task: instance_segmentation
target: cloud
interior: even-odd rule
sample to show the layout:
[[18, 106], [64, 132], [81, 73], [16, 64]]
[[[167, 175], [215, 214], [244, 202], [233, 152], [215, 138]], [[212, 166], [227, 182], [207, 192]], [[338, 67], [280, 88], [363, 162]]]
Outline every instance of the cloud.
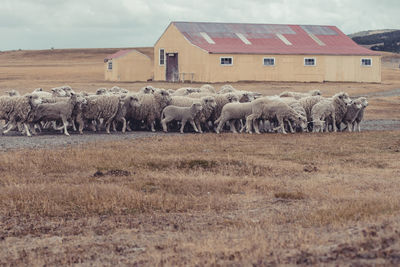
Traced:
[[398, 0], [386, 0], [379, 3], [371, 0], [300, 0], [247, 0], [224, 0], [202, 1], [172, 0], [168, 1], [126, 0], [35, 0], [3, 0], [0, 9], [0, 34], [2, 38], [0, 45], [0, 50], [19, 49], [47, 49], [51, 47], [62, 48], [97, 47], [117, 47], [152, 46], [171, 21], [193, 21], [259, 23], [336, 25], [347, 34], [362, 30], [390, 28], [397, 28], [400, 24], [400, 17], [397, 13], [400, 7]]

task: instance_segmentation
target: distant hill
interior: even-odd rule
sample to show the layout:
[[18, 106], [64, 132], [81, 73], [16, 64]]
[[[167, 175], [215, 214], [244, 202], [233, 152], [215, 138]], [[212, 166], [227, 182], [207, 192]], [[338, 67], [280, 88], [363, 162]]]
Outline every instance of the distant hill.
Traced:
[[377, 51], [382, 51], [400, 53], [400, 30], [373, 30], [369, 31], [366, 31], [348, 35], [358, 44], [364, 46], [372, 50]]

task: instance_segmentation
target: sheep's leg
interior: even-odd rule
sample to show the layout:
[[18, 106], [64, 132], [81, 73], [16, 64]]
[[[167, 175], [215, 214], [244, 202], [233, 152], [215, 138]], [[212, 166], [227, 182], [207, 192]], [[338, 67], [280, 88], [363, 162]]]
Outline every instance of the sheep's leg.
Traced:
[[151, 121], [150, 123], [150, 127], [152, 132], [155, 132], [155, 121]]
[[23, 125], [25, 129], [26, 134], [28, 137], [32, 137], [31, 136], [28, 125], [26, 124], [28, 123], [23, 123]]
[[348, 132], [352, 132], [352, 126], [350, 122], [347, 122], [347, 126]]
[[113, 119], [114, 118], [109, 118], [105, 123], [106, 130], [107, 134], [110, 134], [110, 129]]
[[64, 134], [68, 136], [70, 136], [70, 135], [67, 130], [67, 128], [68, 122], [66, 118], [62, 118], [62, 121], [64, 130]]
[[226, 121], [221, 115], [221, 118], [218, 125], [216, 129], [216, 133], [219, 134], [222, 128]]
[[75, 122], [75, 119], [71, 119], [73, 130], [74, 131], [76, 132], [77, 130]]
[[254, 129], [257, 134], [260, 134], [259, 127], [259, 123], [261, 123], [257, 120], [253, 120], [253, 125]]
[[196, 126], [195, 121], [194, 123], [193, 119], [189, 119], [189, 121], [195, 131], [195, 132], [199, 133], [200, 132], [198, 128]]
[[287, 134], [287, 132], [285, 131], [283, 119], [284, 118], [278, 117], [278, 125], [277, 129], [281, 128], [282, 129], [282, 133], [285, 134]]
[[116, 123], [115, 119], [112, 123], [112, 128], [113, 132], [116, 132], [117, 131], [116, 127]]
[[361, 132], [360, 123], [361, 122], [357, 122], [358, 132]]
[[200, 121], [199, 119], [196, 119], [195, 122], [196, 125], [199, 133], [203, 133]]
[[170, 119], [166, 117], [165, 118], [161, 120], [162, 127], [164, 132], [168, 132], [167, 122], [171, 121], [167, 119]]
[[287, 120], [290, 132], [293, 133], [294, 133], [293, 127], [292, 126], [290, 120]]
[[236, 121], [235, 120], [231, 120], [230, 122], [229, 120], [230, 127], [230, 131], [233, 133], [237, 133], [236, 127], [235, 124]]
[[180, 134], [181, 132], [183, 134], [185, 132], [183, 132], [185, 125], [187, 121], [186, 119], [183, 119], [181, 122]]
[[14, 129], [14, 123], [10, 121], [9, 122], [7, 129], [3, 131], [3, 134], [5, 134], [9, 132], [13, 127]]
[[248, 116], [247, 115], [246, 122], [246, 132], [251, 134], [252, 133], [252, 129], [253, 121], [256, 117], [258, 115], [252, 114]]
[[121, 119], [123, 124], [122, 129], [122, 133], [125, 133], [126, 132], [127, 124], [126, 120], [123, 116]]

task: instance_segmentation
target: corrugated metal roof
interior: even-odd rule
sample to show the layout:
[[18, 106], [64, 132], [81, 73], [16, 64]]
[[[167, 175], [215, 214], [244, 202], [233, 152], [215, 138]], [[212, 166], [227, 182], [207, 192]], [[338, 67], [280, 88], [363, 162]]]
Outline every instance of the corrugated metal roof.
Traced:
[[[374, 52], [358, 45], [336, 27], [332, 26], [306, 25], [289, 25], [267, 24], [222, 23], [195, 22], [172, 22], [188, 41], [210, 53], [224, 53], [228, 54], [235, 53], [258, 54], [319, 54], [342, 55], [379, 55], [379, 53]], [[204, 37], [205, 33], [214, 43], [208, 42]], [[250, 44], [243, 42], [240, 36], [242, 36], [248, 40]]]
[[105, 60], [108, 60], [118, 58], [123, 56], [130, 52], [135, 51], [133, 50], [121, 50], [113, 54], [111, 54], [107, 56], [106, 56]]

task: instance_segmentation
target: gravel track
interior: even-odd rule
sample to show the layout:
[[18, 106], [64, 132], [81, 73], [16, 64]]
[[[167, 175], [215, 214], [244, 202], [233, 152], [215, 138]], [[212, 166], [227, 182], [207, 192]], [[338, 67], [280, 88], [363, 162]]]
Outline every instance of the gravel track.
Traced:
[[[56, 134], [53, 132], [45, 132], [33, 137], [26, 137], [17, 132], [13, 132], [6, 135], [0, 136], [0, 151], [6, 151], [12, 149], [28, 149], [43, 148], [64, 147], [74, 145], [103, 142], [111, 141], [132, 140], [162, 136], [181, 135], [178, 133], [168, 133], [158, 132], [136, 131], [134, 132], [128, 132], [124, 134], [119, 132], [110, 134], [102, 133], [86, 132], [82, 135], [71, 133], [70, 137], [60, 134]], [[400, 130], [400, 120], [367, 120], [362, 122], [361, 127], [362, 130], [369, 131]]]

